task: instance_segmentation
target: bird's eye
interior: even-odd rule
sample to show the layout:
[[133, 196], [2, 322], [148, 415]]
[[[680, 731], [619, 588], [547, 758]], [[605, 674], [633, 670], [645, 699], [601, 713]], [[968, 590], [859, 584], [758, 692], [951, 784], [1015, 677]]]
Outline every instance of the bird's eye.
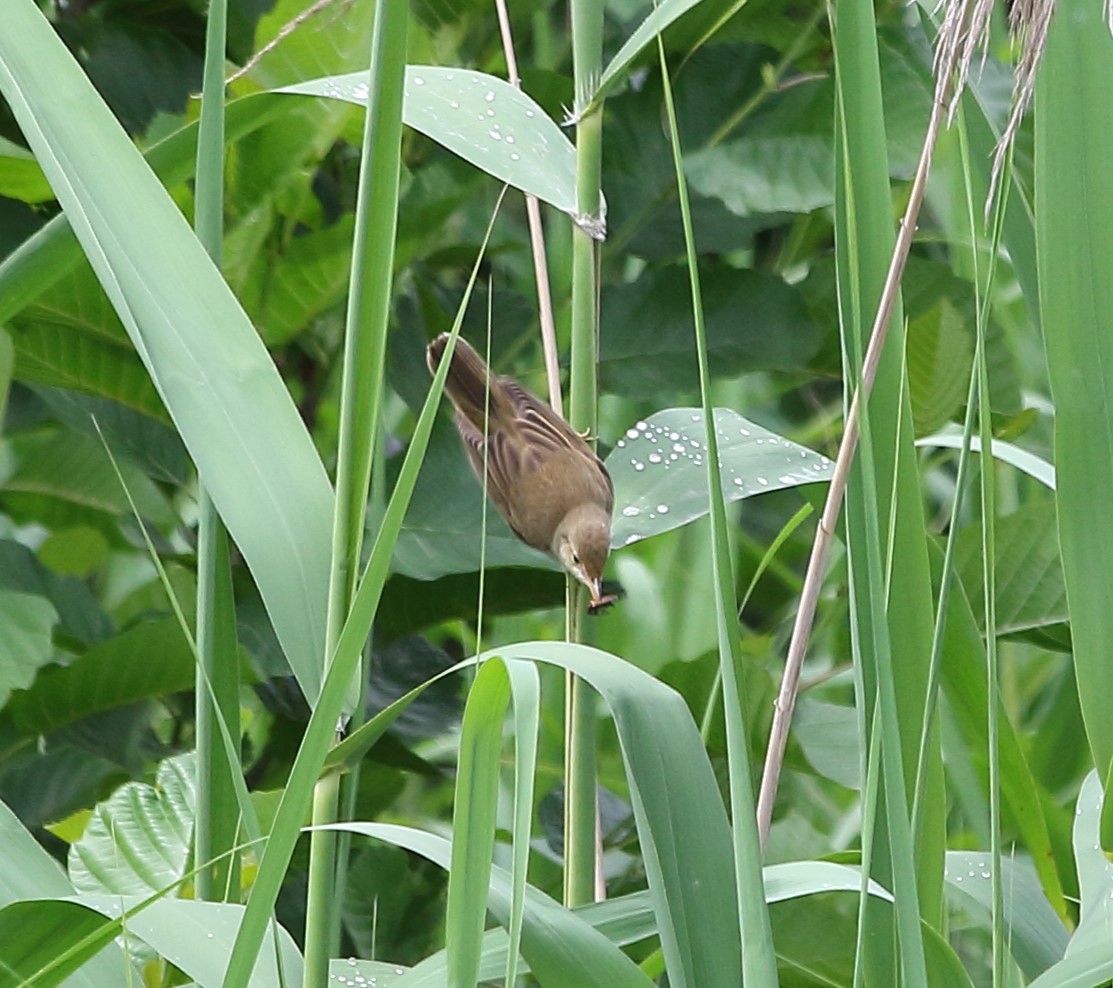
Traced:
[[573, 552], [572, 555], [572, 560], [575, 565], [580, 565], [580, 559], [577, 553]]

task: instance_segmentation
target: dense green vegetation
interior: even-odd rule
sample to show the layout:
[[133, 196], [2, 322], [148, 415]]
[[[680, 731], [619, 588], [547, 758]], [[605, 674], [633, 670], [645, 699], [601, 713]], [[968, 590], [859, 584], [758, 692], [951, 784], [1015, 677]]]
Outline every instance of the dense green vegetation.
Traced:
[[[512, 92], [494, 5], [229, 0], [226, 42], [211, 34], [224, 6], [185, 2], [0, 3], [0, 985], [323, 985], [326, 964], [341, 984], [733, 987], [739, 985], [1103, 985], [1113, 976], [1103, 788], [1112, 764], [1108, 491], [1113, 487], [1112, 270], [1113, 43], [1096, 2], [1063, 0], [1035, 96], [987, 210], [993, 151], [1009, 115], [1015, 51], [999, 26], [939, 142], [823, 579], [767, 836], [753, 825], [776, 703], [813, 546], [899, 226], [931, 119], [936, 11], [887, 3], [684, 2], [508, 3], [523, 95]], [[539, 197], [567, 416], [597, 439], [617, 490], [609, 580], [619, 604], [589, 618], [551, 561], [522, 545], [483, 500], [424, 360], [432, 336], [455, 329], [538, 394], [549, 394], [524, 190]], [[594, 876], [592, 779], [597, 779], [602, 873]]]

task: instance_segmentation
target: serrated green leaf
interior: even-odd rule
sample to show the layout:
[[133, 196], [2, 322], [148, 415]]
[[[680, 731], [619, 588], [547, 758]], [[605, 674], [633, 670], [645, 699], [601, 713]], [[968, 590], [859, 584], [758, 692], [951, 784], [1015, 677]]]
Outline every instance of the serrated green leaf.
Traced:
[[154, 786], [139, 782], [127, 783], [94, 808], [82, 837], [70, 846], [68, 858], [69, 875], [79, 893], [145, 896], [178, 882], [186, 873], [190, 858], [195, 808], [195, 758], [192, 752], [163, 761], [159, 766]]
[[[995, 518], [996, 557], [994, 564], [997, 603], [996, 615], [999, 634], [1014, 634], [1058, 625], [1070, 619], [1060, 557], [1055, 505], [1050, 500], [1039, 500], [1025, 505], [1012, 514]], [[955, 553], [955, 566], [972, 601], [979, 602], [983, 593], [982, 537], [980, 525], [973, 525], [959, 532]], [[974, 607], [981, 631], [985, 634], [983, 608]]]
[[916, 435], [920, 436], [936, 431], [957, 414], [964, 404], [973, 360], [972, 341], [963, 326], [960, 315], [945, 299], [932, 309], [908, 322], [906, 354], [911, 405]]

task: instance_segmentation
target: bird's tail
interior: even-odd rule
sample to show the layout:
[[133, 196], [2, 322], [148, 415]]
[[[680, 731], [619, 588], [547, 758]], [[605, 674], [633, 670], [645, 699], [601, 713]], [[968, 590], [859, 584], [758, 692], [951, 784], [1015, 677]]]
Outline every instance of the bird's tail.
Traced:
[[[486, 416], [492, 422], [497, 422], [504, 411], [512, 411], [502, 406], [508, 405], [498, 378], [492, 375], [487, 365], [474, 348], [464, 338], [458, 338], [455, 347], [445, 386], [447, 392], [457, 409], [482, 433]], [[450, 334], [442, 333], [427, 345], [427, 362], [431, 372], [435, 374], [440, 365]], [[489, 406], [487, 396], [488, 388], [490, 392]]]

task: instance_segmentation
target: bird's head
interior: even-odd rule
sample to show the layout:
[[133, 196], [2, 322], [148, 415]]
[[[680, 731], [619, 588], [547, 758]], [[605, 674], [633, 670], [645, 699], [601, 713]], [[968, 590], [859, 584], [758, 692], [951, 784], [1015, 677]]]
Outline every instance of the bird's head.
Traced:
[[592, 604], [597, 606], [603, 601], [602, 590], [602, 577], [610, 547], [611, 519], [609, 513], [600, 505], [593, 503], [584, 503], [569, 511], [557, 527], [553, 537], [552, 552], [564, 569], [589, 589], [592, 596]]

